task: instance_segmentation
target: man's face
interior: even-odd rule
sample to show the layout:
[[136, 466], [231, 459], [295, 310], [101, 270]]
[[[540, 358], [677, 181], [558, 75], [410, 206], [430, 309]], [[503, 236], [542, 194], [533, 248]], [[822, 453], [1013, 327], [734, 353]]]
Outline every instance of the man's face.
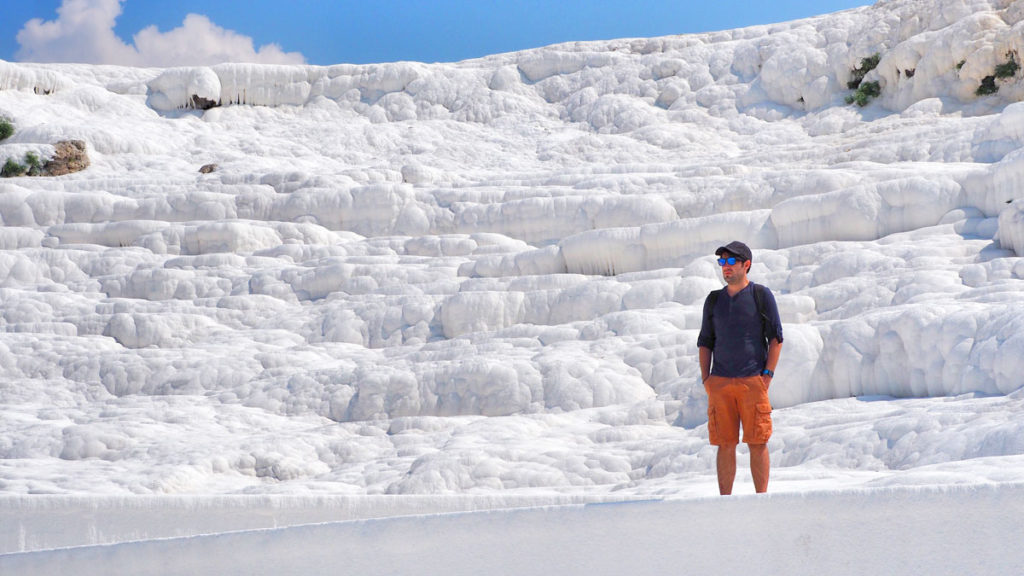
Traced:
[[[724, 252], [718, 257], [726, 261], [721, 267], [724, 280], [729, 284], [736, 283], [740, 283], [746, 278], [747, 266], [747, 262], [742, 260], [727, 252]], [[735, 258], [735, 264], [729, 264], [728, 261], [731, 258]]]

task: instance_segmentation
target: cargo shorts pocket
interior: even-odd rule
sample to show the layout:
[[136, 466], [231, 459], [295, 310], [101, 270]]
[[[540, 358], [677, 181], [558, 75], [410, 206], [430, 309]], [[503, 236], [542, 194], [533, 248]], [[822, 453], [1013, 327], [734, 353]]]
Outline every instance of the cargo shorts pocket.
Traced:
[[771, 416], [772, 408], [770, 403], [758, 403], [755, 407], [755, 432], [753, 442], [759, 444], [766, 443], [772, 435], [772, 421]]
[[714, 406], [709, 406], [708, 411], [708, 425], [709, 441], [713, 444], [718, 442], [718, 427], [716, 417], [716, 412]]

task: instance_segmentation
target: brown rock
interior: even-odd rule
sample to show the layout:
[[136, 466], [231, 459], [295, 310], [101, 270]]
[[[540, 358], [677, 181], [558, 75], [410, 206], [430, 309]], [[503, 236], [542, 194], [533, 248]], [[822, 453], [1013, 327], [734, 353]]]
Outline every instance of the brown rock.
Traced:
[[191, 98], [191, 107], [197, 110], [207, 110], [219, 106], [219, 102], [205, 98], [199, 96], [194, 94]]
[[42, 170], [42, 175], [59, 176], [76, 172], [83, 170], [89, 166], [90, 162], [86, 152], [86, 145], [84, 141], [78, 140], [64, 140], [56, 143], [54, 156], [45, 163]]
[[218, 165], [215, 163], [211, 163], [202, 166], [198, 171], [203, 174], [208, 174], [213, 172], [218, 169]]

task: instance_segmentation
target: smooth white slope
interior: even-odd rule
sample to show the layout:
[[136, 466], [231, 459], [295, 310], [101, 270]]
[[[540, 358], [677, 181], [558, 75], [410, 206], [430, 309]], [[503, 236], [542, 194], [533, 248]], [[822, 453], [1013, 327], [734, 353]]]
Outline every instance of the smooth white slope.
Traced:
[[479, 512], [453, 515], [421, 516], [317, 525], [0, 556], [0, 567], [6, 573], [65, 574], [70, 565], [82, 576], [157, 573], [164, 575], [233, 574], [301, 575], [319, 573], [456, 575], [501, 574], [563, 574], [569, 576], [592, 576], [602, 574], [714, 574], [738, 572], [756, 575], [869, 574], [906, 575], [1016, 574], [1024, 569], [1024, 551], [1016, 544], [1024, 534], [1019, 518], [1024, 512], [1024, 484], [938, 489], [859, 490], [750, 497], [656, 501]]

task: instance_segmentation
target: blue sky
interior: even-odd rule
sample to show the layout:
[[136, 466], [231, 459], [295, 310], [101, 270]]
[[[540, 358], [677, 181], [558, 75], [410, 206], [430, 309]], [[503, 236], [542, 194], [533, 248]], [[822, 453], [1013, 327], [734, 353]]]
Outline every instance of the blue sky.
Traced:
[[[300, 61], [318, 65], [413, 60], [428, 62], [454, 61], [568, 41], [657, 36], [712, 31], [791, 20], [872, 4], [865, 0], [720, 0], [716, 1], [660, 0], [526, 0], [512, 1], [456, 0], [265, 1], [205, 0], [64, 0], [63, 16], [57, 17], [62, 1], [15, 1], [5, 3], [0, 20], [0, 60], [74, 61], [157, 66], [210, 63], [218, 59], [291, 62]], [[184, 21], [189, 13], [204, 17]], [[32, 19], [41, 19], [34, 26], [25, 26]], [[149, 31], [136, 40], [136, 35], [149, 27]]]

